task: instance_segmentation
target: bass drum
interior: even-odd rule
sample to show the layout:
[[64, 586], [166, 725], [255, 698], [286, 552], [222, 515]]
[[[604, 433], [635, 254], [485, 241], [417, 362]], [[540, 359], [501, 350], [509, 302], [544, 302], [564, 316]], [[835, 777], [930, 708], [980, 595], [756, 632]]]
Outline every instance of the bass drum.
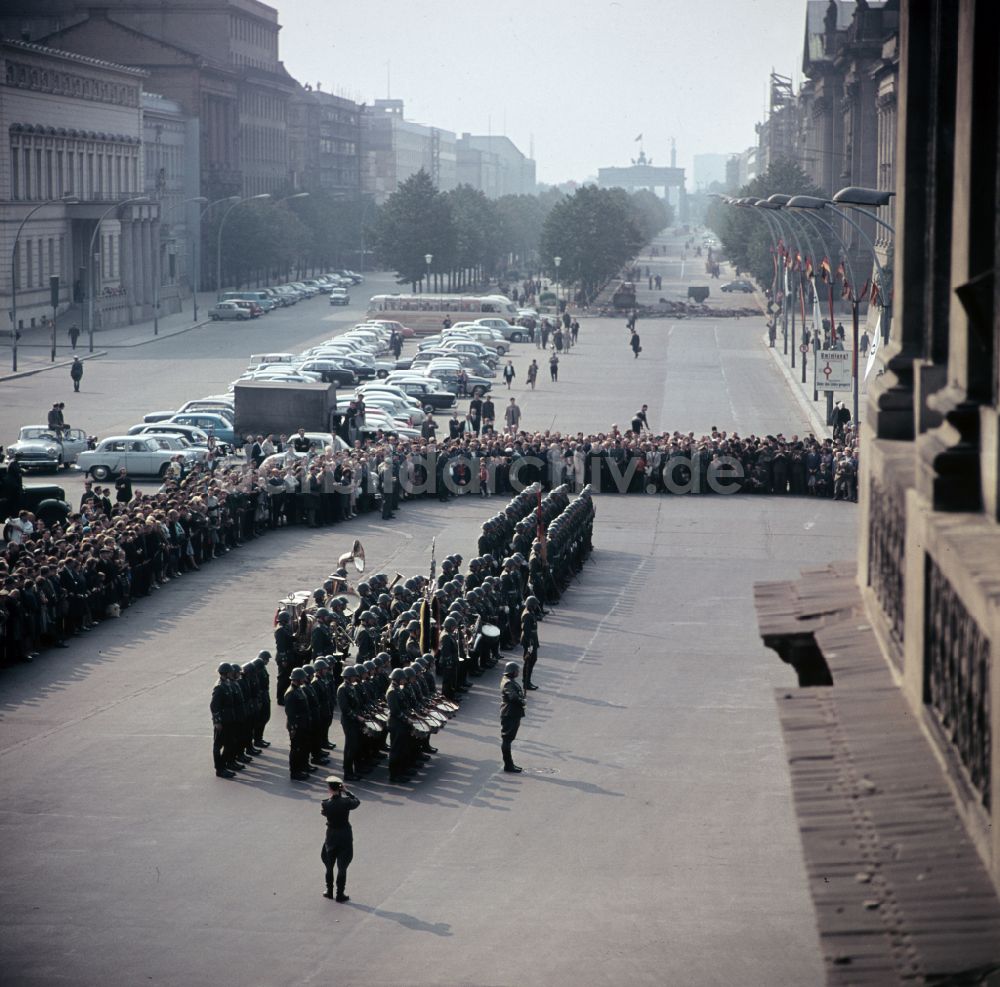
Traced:
[[421, 740], [428, 738], [432, 731], [428, 725], [422, 721], [418, 720], [413, 720], [410, 724], [410, 729], [411, 735], [414, 739]]
[[485, 637], [492, 640], [499, 639], [501, 634], [500, 628], [490, 623], [483, 623], [481, 627], [481, 634]]

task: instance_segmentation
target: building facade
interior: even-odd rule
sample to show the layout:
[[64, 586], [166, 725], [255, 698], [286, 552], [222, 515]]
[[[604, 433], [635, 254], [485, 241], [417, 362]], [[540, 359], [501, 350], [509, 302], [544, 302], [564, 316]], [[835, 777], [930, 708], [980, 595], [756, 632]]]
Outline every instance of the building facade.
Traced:
[[[0, 127], [9, 144], [0, 164], [0, 221], [4, 256], [13, 259], [13, 284], [7, 264], [0, 273], [0, 293], [11, 312], [16, 301], [16, 326], [21, 331], [52, 315], [49, 277], [59, 277], [59, 312], [80, 304], [82, 317], [93, 308], [95, 324], [139, 318], [152, 311], [154, 268], [159, 209], [155, 203], [122, 204], [124, 200], [145, 194], [145, 164], [142, 151], [142, 88], [144, 73], [133, 68], [25, 42], [1, 41], [0, 46]], [[93, 293], [94, 304], [83, 307]]]
[[440, 191], [449, 191], [458, 185], [456, 135], [452, 132], [409, 121], [404, 118], [404, 104], [402, 100], [378, 99], [369, 107], [365, 107], [362, 117], [362, 140], [368, 160], [363, 170], [364, 194], [373, 196], [379, 204], [397, 190], [400, 184], [422, 169], [427, 171]]
[[535, 162], [523, 154], [508, 137], [500, 135], [474, 135], [465, 132], [457, 142], [457, 183], [468, 184], [494, 199], [506, 195], [534, 195], [536, 190]]
[[324, 190], [353, 199], [360, 197], [362, 185], [362, 106], [349, 99], [325, 92], [318, 83], [314, 89], [311, 85], [298, 86], [289, 106], [289, 164], [292, 187], [303, 190]]

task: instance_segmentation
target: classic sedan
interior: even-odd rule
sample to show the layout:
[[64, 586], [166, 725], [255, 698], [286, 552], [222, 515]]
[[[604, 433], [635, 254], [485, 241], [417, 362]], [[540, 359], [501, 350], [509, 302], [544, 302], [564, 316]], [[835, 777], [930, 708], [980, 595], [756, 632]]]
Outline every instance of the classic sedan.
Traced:
[[250, 311], [242, 307], [233, 301], [224, 301], [218, 303], [209, 310], [209, 316], [211, 320], [216, 321], [228, 320], [247, 321], [252, 317]]
[[23, 426], [19, 432], [18, 440], [8, 446], [7, 453], [9, 458], [16, 461], [24, 468], [57, 468], [71, 465], [87, 447], [87, 436], [81, 429], [65, 429], [59, 434], [45, 426]]
[[162, 448], [161, 443], [151, 436], [126, 436], [111, 436], [101, 441], [94, 450], [88, 450], [80, 454], [76, 465], [85, 473], [100, 481], [105, 480], [124, 467], [130, 475], [163, 476], [171, 460], [176, 456], [182, 456], [186, 468], [195, 464], [204, 454], [191, 449], [181, 451]]
[[723, 284], [720, 289], [723, 292], [730, 292], [753, 293], [754, 289], [753, 285], [749, 282], [745, 280], [739, 279]]

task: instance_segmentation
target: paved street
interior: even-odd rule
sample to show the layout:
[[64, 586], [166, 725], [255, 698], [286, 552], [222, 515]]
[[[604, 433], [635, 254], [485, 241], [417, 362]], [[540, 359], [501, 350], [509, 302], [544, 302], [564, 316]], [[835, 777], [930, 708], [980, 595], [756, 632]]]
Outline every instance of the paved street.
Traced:
[[[284, 724], [271, 720], [272, 747], [234, 782], [212, 773], [208, 701], [218, 661], [268, 648], [274, 604], [289, 590], [316, 586], [355, 537], [362, 538], [372, 571], [426, 572], [433, 536], [441, 554], [472, 555], [479, 524], [501, 501], [404, 504], [397, 521], [357, 520], [318, 533], [295, 529], [268, 536], [171, 584], [63, 650], [0, 674], [0, 771], [3, 777], [0, 969], [15, 984], [495, 984], [806, 985], [824, 981], [772, 690], [795, 678], [757, 638], [751, 585], [853, 553], [855, 505], [803, 499], [599, 496], [594, 558], [558, 608], [542, 623], [538, 683], [514, 751], [524, 775], [499, 772], [498, 671], [488, 672], [435, 743], [441, 750], [409, 791], [387, 785], [384, 768], [352, 787], [360, 799], [346, 906], [322, 899], [320, 785], [288, 782]], [[537, 391], [523, 391], [525, 365], [540, 353], [528, 343], [514, 349], [524, 427], [587, 432], [621, 424], [645, 401], [653, 429], [801, 434], [812, 427], [762, 344], [763, 318], [639, 322], [643, 353], [633, 361], [622, 319], [584, 319], [578, 347], [562, 359], [558, 385], [542, 370]], [[226, 388], [253, 351], [297, 348], [352, 323], [363, 304], [344, 312], [316, 299], [244, 326], [215, 325], [91, 362], [80, 395], [51, 373], [2, 384], [1, 435], [42, 417], [53, 400], [66, 399], [69, 422], [102, 435], [133, 424], [146, 412]], [[352, 295], [358, 303], [391, 281], [372, 277]]]

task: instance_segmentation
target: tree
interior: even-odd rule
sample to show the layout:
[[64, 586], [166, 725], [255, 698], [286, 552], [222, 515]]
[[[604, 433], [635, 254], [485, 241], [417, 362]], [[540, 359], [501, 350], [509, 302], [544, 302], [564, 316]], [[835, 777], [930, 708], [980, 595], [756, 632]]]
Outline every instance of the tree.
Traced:
[[508, 195], [500, 197], [495, 203], [498, 219], [497, 245], [505, 266], [530, 270], [537, 266], [542, 230], [547, 216], [555, 204], [563, 198], [556, 189], [539, 195]]
[[645, 242], [649, 242], [660, 232], [673, 222], [673, 210], [669, 203], [648, 189], [640, 189], [630, 195], [630, 215], [642, 234]]
[[[759, 210], [731, 206], [715, 199], [706, 214], [706, 224], [716, 232], [730, 260], [739, 268], [748, 272], [762, 285], [770, 285], [774, 271], [772, 258], [773, 234]], [[764, 199], [777, 192], [792, 196], [800, 194], [826, 198], [825, 193], [811, 181], [804, 171], [792, 160], [782, 159], [772, 163], [767, 171], [744, 186], [736, 194], [737, 198], [750, 196]], [[812, 258], [817, 268], [821, 258]]]
[[464, 284], [468, 272], [478, 269], [492, 272], [495, 268], [499, 254], [499, 237], [500, 223], [496, 206], [481, 192], [466, 183], [447, 193], [455, 234], [454, 266], [458, 272], [458, 288]]
[[554, 257], [560, 256], [559, 278], [566, 281], [578, 283], [588, 297], [593, 297], [604, 283], [638, 252], [646, 239], [633, 217], [629, 196], [622, 188], [602, 189], [589, 184], [556, 204], [546, 218], [541, 239], [542, 267], [551, 273], [555, 273]]
[[374, 247], [383, 263], [398, 272], [399, 279], [414, 284], [425, 276], [427, 269], [425, 254], [433, 254], [431, 269], [434, 273], [453, 269], [456, 246], [456, 232], [449, 198], [437, 190], [429, 174], [422, 169], [401, 184], [380, 209], [374, 227]]

